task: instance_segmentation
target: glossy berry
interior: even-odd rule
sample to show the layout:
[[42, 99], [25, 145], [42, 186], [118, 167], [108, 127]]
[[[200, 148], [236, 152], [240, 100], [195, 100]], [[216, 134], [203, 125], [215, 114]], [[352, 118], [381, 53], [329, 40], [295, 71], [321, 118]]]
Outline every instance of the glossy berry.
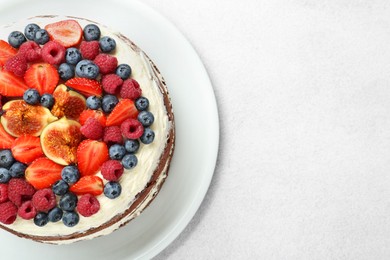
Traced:
[[59, 204], [60, 208], [66, 211], [70, 211], [74, 210], [77, 204], [77, 200], [78, 200], [76, 195], [72, 193], [68, 192], [60, 198]]
[[52, 189], [55, 194], [61, 196], [67, 193], [69, 189], [69, 186], [67, 182], [63, 180], [59, 180], [53, 184]]
[[66, 63], [73, 65], [75, 65], [82, 59], [81, 52], [76, 48], [73, 47], [66, 49], [65, 55], [65, 59]]
[[22, 54], [19, 54], [9, 58], [5, 63], [4, 65], [4, 69], [9, 71], [13, 73], [17, 76], [19, 77], [23, 77], [25, 74], [27, 70], [28, 66], [26, 59]]
[[135, 107], [136, 105], [137, 110], [142, 111], [146, 110], [148, 108], [149, 104], [149, 100], [147, 98], [143, 97], [139, 97], [135, 102]]
[[140, 143], [139, 142], [136, 138], [135, 140], [131, 139], [127, 139], [124, 144], [125, 146], [126, 151], [130, 153], [136, 153], [138, 150], [140, 146]]
[[38, 44], [33, 41], [27, 41], [20, 46], [18, 54], [22, 55], [26, 60], [28, 62], [36, 62], [41, 60], [41, 48]]
[[105, 113], [109, 113], [112, 112], [112, 111], [118, 103], [119, 101], [117, 97], [113, 95], [105, 95], [102, 100], [102, 109]]
[[51, 109], [54, 104], [55, 101], [53, 95], [46, 93], [42, 95], [40, 101], [41, 105], [45, 107]]
[[63, 211], [62, 209], [58, 207], [55, 207], [49, 211], [48, 214], [48, 218], [50, 222], [57, 222], [61, 220], [63, 215]]
[[83, 58], [85, 59], [92, 60], [100, 53], [100, 49], [99, 42], [97, 41], [82, 41], [79, 48]]
[[100, 48], [102, 51], [103, 52], [108, 53], [112, 51], [116, 48], [116, 43], [114, 39], [110, 37], [106, 36], [103, 36], [99, 41]]
[[107, 74], [102, 77], [102, 79], [101, 83], [105, 92], [109, 94], [116, 94], [120, 88], [121, 84], [122, 86], [123, 81], [118, 75], [114, 74]]
[[22, 204], [18, 209], [18, 215], [23, 219], [29, 220], [34, 218], [36, 216], [37, 212], [37, 211], [33, 205], [32, 206], [32, 201], [26, 201], [22, 203]]
[[127, 154], [123, 157], [122, 162], [122, 164], [124, 168], [128, 169], [132, 169], [133, 168], [137, 165], [138, 161], [137, 157], [133, 154]]
[[132, 71], [130, 66], [127, 64], [120, 64], [116, 69], [116, 75], [118, 75], [121, 79], [125, 80], [129, 78], [131, 74]]
[[104, 129], [99, 120], [94, 117], [89, 117], [85, 122], [83, 126], [81, 126], [80, 131], [86, 138], [94, 140], [98, 140], [102, 138], [104, 133]]
[[117, 67], [118, 63], [118, 61], [116, 57], [108, 54], [102, 53], [95, 57], [94, 62], [99, 68], [101, 74], [107, 74], [114, 73]]
[[107, 182], [104, 187], [104, 193], [107, 198], [114, 199], [118, 197], [121, 193], [122, 187], [121, 189], [121, 185], [117, 182], [109, 181], [111, 182]]
[[79, 220], [79, 216], [76, 212], [72, 211], [68, 212], [64, 212], [63, 215], [62, 220], [65, 225], [69, 227], [72, 227], [78, 224]]
[[109, 148], [109, 155], [111, 159], [116, 160], [120, 160], [125, 156], [126, 152], [126, 150], [124, 146], [123, 145], [115, 144]]
[[9, 171], [10, 175], [14, 178], [20, 178], [24, 176], [25, 172], [25, 171], [27, 167], [25, 164], [19, 162], [15, 162], [10, 168]]
[[19, 31], [14, 31], [10, 33], [8, 37], [8, 41], [11, 46], [15, 48], [19, 48], [21, 44], [27, 41], [27, 40], [23, 33]]
[[99, 67], [93, 62], [89, 60], [81, 60], [81, 61], [77, 63], [75, 70], [76, 75], [80, 77], [91, 79], [95, 79], [99, 74]]
[[63, 63], [59, 66], [58, 71], [59, 75], [61, 79], [66, 81], [67, 80], [73, 78], [75, 74], [75, 70], [74, 66], [70, 65], [66, 63]]
[[99, 27], [94, 24], [89, 24], [85, 26], [83, 32], [84, 39], [87, 41], [90, 41], [99, 40], [100, 38], [101, 33]]
[[15, 161], [10, 150], [0, 150], [0, 167], [7, 168], [9, 168], [14, 162]]
[[39, 92], [35, 89], [28, 89], [24, 92], [23, 96], [23, 100], [27, 103], [31, 105], [34, 105], [39, 103], [40, 101], [40, 96]]
[[143, 126], [139, 121], [135, 119], [129, 118], [122, 122], [121, 127], [121, 131], [124, 137], [128, 138], [129, 139], [137, 139], [141, 137], [144, 131], [144, 127]]
[[33, 23], [29, 24], [25, 27], [24, 34], [27, 39], [33, 41], [36, 33], [40, 28], [37, 24]]
[[153, 124], [154, 121], [154, 117], [152, 113], [147, 111], [141, 111], [138, 115], [138, 119], [144, 127], [147, 127]]
[[4, 168], [0, 168], [0, 183], [7, 183], [11, 178], [11, 176], [8, 169]]
[[89, 109], [91, 109], [96, 110], [100, 108], [102, 104], [102, 102], [100, 98], [96, 96], [89, 96], [86, 100], [86, 104]]
[[79, 200], [77, 206], [77, 210], [79, 214], [85, 217], [89, 217], [95, 214], [99, 211], [100, 207], [100, 204], [96, 197], [95, 197], [90, 194], [84, 194], [86, 195], [82, 195]]
[[119, 179], [122, 175], [124, 171], [124, 169], [121, 163], [117, 160], [108, 160], [102, 164], [101, 171], [103, 178], [109, 181], [118, 181]]
[[109, 126], [104, 128], [103, 141], [107, 143], [108, 144], [119, 143], [119, 144], [123, 143], [123, 139], [121, 131], [119, 126]]
[[8, 201], [8, 185], [3, 183], [1, 184], [0, 185], [0, 203], [2, 203]]
[[48, 215], [48, 214], [43, 212], [39, 212], [34, 218], [34, 221], [35, 225], [40, 226], [40, 227], [44, 226], [49, 222]]
[[37, 210], [41, 212], [47, 212], [56, 206], [56, 197], [53, 191], [49, 188], [44, 188], [46, 189], [41, 189], [35, 192], [35, 193], [32, 198], [32, 204], [35, 208]]
[[43, 45], [47, 43], [50, 39], [48, 32], [44, 29], [38, 29], [35, 34], [34, 37], [34, 41], [38, 44]]
[[125, 80], [122, 85], [120, 92], [120, 97], [123, 98], [127, 99], [136, 100], [141, 97], [142, 93], [142, 90], [138, 82], [135, 80], [131, 78], [126, 80]]
[[55, 41], [48, 41], [42, 48], [42, 52], [41, 52], [43, 60], [48, 63], [52, 65], [58, 65], [62, 63], [65, 59], [65, 53], [66, 49], [62, 45]]
[[67, 182], [68, 184], [72, 184], [78, 181], [80, 177], [80, 174], [78, 168], [75, 166], [66, 166], [62, 169], [61, 174], [61, 176], [63, 180]]
[[140, 138], [141, 142], [145, 144], [149, 144], [153, 142], [154, 140], [155, 135], [154, 131], [147, 127], [148, 128], [144, 128], [144, 132]]

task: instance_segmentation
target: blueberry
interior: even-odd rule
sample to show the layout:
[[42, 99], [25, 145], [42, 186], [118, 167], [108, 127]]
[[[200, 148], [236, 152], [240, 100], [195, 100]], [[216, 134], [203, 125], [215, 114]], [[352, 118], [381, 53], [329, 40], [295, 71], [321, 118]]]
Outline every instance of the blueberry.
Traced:
[[19, 48], [21, 44], [22, 44], [27, 41], [26, 37], [24, 36], [22, 32], [18, 31], [14, 31], [10, 33], [8, 37], [8, 41], [11, 46], [15, 48]]
[[141, 111], [138, 115], [138, 119], [144, 127], [147, 127], [153, 124], [154, 120], [154, 117], [152, 113], [147, 111]]
[[101, 38], [99, 42], [100, 48], [102, 51], [103, 52], [108, 53], [115, 49], [116, 47], [116, 43], [114, 39], [110, 37], [106, 36], [105, 36]]
[[86, 106], [91, 109], [96, 110], [100, 108], [102, 104], [102, 102], [100, 98], [96, 96], [91, 96], [86, 99]]
[[11, 178], [11, 176], [8, 169], [4, 168], [0, 168], [0, 183], [7, 183]]
[[62, 220], [65, 225], [69, 227], [72, 227], [78, 224], [79, 220], [79, 216], [76, 212], [72, 211], [68, 211], [70, 212], [64, 212], [63, 215]]
[[33, 23], [29, 24], [25, 27], [24, 33], [27, 39], [31, 40], [35, 40], [34, 39], [36, 33], [40, 28], [37, 24]]
[[27, 167], [25, 164], [18, 162], [16, 162], [10, 167], [9, 171], [10, 175], [14, 178], [19, 178], [24, 176], [25, 172], [25, 171]]
[[48, 220], [52, 222], [57, 222], [62, 219], [63, 214], [63, 210], [61, 208], [57, 207], [56, 207], [52, 209], [48, 212]]
[[43, 212], [39, 212], [34, 218], [34, 221], [35, 225], [40, 226], [40, 227], [45, 226], [48, 222], [49, 221], [48, 216], [47, 214]]
[[116, 160], [120, 160], [125, 156], [126, 152], [126, 150], [124, 146], [119, 144], [113, 144], [109, 149], [109, 155], [111, 159]]
[[75, 166], [67, 166], [62, 169], [61, 174], [62, 179], [68, 183], [68, 184], [72, 184], [78, 181], [80, 177], [80, 174], [78, 168]]
[[114, 109], [118, 102], [119, 102], [117, 97], [113, 95], [104, 95], [102, 101], [102, 110], [106, 113], [111, 113], [113, 109]]
[[140, 138], [141, 142], [145, 144], [149, 144], [153, 142], [155, 135], [154, 131], [147, 127], [145, 129], [144, 127], [144, 132]]
[[122, 162], [123, 167], [127, 169], [131, 169], [135, 167], [137, 165], [138, 161], [137, 157], [133, 154], [126, 154], [123, 158], [121, 162]]
[[38, 29], [35, 34], [34, 39], [34, 41], [38, 44], [43, 45], [49, 41], [49, 36], [48, 32], [44, 29]]
[[67, 49], [66, 48], [65, 57], [66, 63], [73, 65], [75, 65], [82, 59], [81, 52], [76, 48], [72, 47]]
[[23, 100], [27, 103], [31, 105], [34, 105], [39, 103], [40, 101], [40, 96], [39, 92], [35, 89], [31, 89], [31, 88], [25, 91], [23, 95]]
[[99, 40], [101, 33], [99, 27], [93, 24], [89, 24], [85, 26], [83, 32], [84, 38], [86, 41], [90, 41]]
[[58, 72], [61, 79], [65, 81], [74, 77], [75, 73], [75, 69], [74, 66], [70, 65], [66, 63], [62, 63], [58, 68]]
[[127, 64], [120, 64], [116, 69], [116, 74], [124, 80], [129, 78], [131, 74], [132, 71], [130, 66]]
[[137, 99], [136, 98], [135, 105], [137, 109], [137, 110], [142, 111], [146, 110], [148, 108], [149, 104], [149, 103], [148, 99], [144, 97], [141, 97]]
[[125, 142], [125, 147], [126, 151], [130, 153], [134, 153], [138, 151], [140, 144], [138, 140], [127, 139]]
[[68, 192], [60, 198], [59, 204], [60, 208], [66, 211], [71, 211], [75, 209], [77, 204], [78, 199], [76, 195], [72, 193]]
[[104, 187], [104, 192], [105, 196], [111, 199], [114, 199], [118, 197], [121, 193], [121, 185], [117, 182], [109, 181], [111, 182], [107, 182]]
[[89, 60], [81, 60], [81, 61], [77, 63], [76, 67], [75, 72], [77, 76], [85, 78], [94, 79], [99, 75], [99, 67], [93, 62]]
[[53, 95], [46, 93], [42, 95], [40, 101], [41, 105], [45, 107], [50, 109], [54, 104], [54, 100], [55, 102]]
[[69, 188], [69, 186], [67, 182], [63, 180], [58, 180], [53, 184], [52, 189], [55, 194], [61, 196], [67, 193]]
[[7, 168], [9, 168], [14, 162], [15, 161], [10, 150], [0, 150], [0, 167]]

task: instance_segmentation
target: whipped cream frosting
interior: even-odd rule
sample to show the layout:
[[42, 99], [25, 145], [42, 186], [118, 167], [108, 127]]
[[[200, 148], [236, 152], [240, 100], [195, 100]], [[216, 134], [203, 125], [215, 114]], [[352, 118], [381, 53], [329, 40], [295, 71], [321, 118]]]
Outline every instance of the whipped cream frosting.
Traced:
[[[92, 228], [99, 227], [116, 216], [122, 214], [134, 201], [139, 193], [146, 187], [159, 163], [160, 157], [163, 152], [166, 145], [169, 132], [172, 126], [168, 118], [163, 95], [158, 85], [158, 75], [154, 71], [147, 56], [142, 51], [137, 48], [131, 48], [128, 43], [122, 40], [119, 33], [113, 31], [99, 24], [102, 36], [109, 36], [115, 39], [117, 44], [115, 52], [110, 53], [118, 58], [118, 64], [125, 63], [130, 65], [132, 69], [132, 78], [138, 81], [142, 89], [142, 95], [148, 98], [150, 103], [149, 110], [154, 115], [155, 120], [151, 127], [155, 134], [154, 142], [147, 145], [141, 144], [140, 148], [136, 154], [138, 159], [138, 163], [136, 167], [130, 170], [125, 169], [124, 173], [120, 180], [122, 187], [122, 193], [117, 199], [109, 199], [103, 194], [97, 197], [100, 203], [100, 209], [95, 215], [86, 218], [80, 215], [80, 222], [74, 227], [67, 227], [61, 221], [56, 223], [49, 223], [43, 227], [39, 227], [34, 224], [32, 220], [24, 220], [18, 217], [16, 221], [10, 225], [5, 226], [9, 228], [26, 235], [52, 237], [70, 235], [76, 233], [82, 233]], [[156, 184], [145, 199], [138, 206], [133, 212], [114, 224], [97, 232], [82, 237], [66, 240], [42, 241], [51, 243], [64, 244], [108, 234], [135, 217], [145, 208], [154, 197], [158, 191], [158, 187], [163, 183], [167, 175], [167, 171], [168, 165], [165, 165], [164, 170], [156, 181]], [[74, 19], [78, 21], [82, 27], [93, 22], [82, 19], [59, 16], [53, 17], [36, 17], [27, 19], [10, 25], [4, 26], [0, 32], [0, 38], [6, 40], [10, 32], [16, 30], [23, 31], [25, 26], [30, 23], [35, 23], [43, 28], [47, 24], [66, 19]]]

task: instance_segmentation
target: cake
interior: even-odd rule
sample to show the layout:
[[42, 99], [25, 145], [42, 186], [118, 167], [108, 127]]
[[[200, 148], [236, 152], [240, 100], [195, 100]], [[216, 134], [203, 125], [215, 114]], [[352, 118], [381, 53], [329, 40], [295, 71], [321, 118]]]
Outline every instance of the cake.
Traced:
[[127, 37], [100, 24], [83, 18], [47, 15], [29, 18], [19, 22], [3, 26], [0, 33], [0, 91], [2, 108], [0, 122], [0, 228], [20, 237], [51, 244], [66, 244], [110, 234], [136, 217], [149, 205], [158, 193], [167, 177], [175, 142], [174, 118], [171, 104], [165, 82], [158, 69], [148, 56]]

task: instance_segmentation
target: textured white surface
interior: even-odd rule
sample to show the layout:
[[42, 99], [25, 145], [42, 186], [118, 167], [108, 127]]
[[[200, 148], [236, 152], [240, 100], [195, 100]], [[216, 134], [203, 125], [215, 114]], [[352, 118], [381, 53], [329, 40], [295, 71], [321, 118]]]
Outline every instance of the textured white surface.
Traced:
[[147, 4], [161, 13], [171, 21], [183, 32], [199, 53], [211, 77], [219, 106], [221, 129], [220, 154], [211, 187], [200, 209], [183, 233], [155, 259], [390, 259], [390, 253], [390, 81], [390, 3], [386, 1], [352, 0], [296, 1], [224, 1], [220, 0], [202, 1], [144, 0]]

